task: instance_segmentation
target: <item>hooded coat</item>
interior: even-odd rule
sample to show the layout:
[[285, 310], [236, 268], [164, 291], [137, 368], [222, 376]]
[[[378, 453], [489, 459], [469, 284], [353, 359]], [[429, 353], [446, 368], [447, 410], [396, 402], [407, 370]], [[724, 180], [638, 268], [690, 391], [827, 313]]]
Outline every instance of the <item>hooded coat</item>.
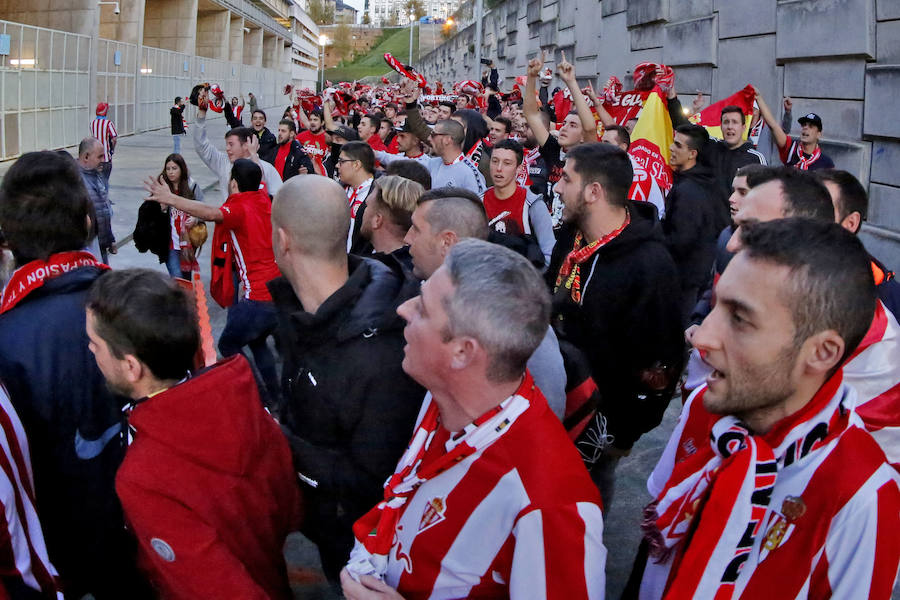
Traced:
[[673, 186], [666, 198], [666, 217], [662, 223], [666, 244], [677, 267], [682, 289], [704, 288], [710, 277], [718, 235], [730, 223], [726, 199], [722, 195], [712, 170], [700, 163], [688, 170], [676, 172]]
[[167, 390], [135, 403], [127, 422], [134, 436], [115, 481], [128, 524], [138, 541], [139, 564], [165, 599], [228, 598], [247, 600], [291, 597], [282, 549], [287, 535], [300, 525], [300, 491], [286, 440], [275, 421], [263, 408], [252, 372], [244, 356], [235, 355]]

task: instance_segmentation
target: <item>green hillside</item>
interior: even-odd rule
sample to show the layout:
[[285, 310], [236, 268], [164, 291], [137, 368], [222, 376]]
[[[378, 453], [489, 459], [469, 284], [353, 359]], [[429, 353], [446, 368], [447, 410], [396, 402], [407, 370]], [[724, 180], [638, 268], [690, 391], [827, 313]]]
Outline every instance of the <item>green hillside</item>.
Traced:
[[[405, 63], [409, 57], [409, 27], [405, 28], [398, 28], [384, 29], [381, 41], [367, 54], [359, 57], [353, 62], [348, 64], [342, 63], [325, 71], [325, 79], [335, 82], [342, 81], [352, 81], [369, 76], [381, 76], [391, 71], [382, 57], [386, 53], [390, 53]], [[418, 40], [419, 28], [415, 27], [413, 34], [414, 59], [418, 49]]]

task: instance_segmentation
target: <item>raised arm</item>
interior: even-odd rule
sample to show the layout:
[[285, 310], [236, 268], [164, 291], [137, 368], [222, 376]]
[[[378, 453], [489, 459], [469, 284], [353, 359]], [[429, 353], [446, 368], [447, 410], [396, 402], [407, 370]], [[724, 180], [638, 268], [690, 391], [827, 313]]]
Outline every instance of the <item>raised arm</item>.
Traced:
[[529, 61], [528, 66], [525, 90], [523, 94], [523, 112], [527, 122], [531, 129], [539, 146], [543, 146], [546, 142], [550, 134], [543, 122], [539, 114], [539, 109], [537, 105], [536, 92], [536, 83], [545, 60], [545, 55], [542, 49], [540, 59], [534, 58]]
[[597, 135], [597, 130], [596, 123], [588, 105], [579, 89], [574, 66], [566, 60], [565, 52], [561, 52], [561, 61], [557, 67], [557, 73], [567, 86], [572, 97], [573, 103], [577, 112], [582, 125], [585, 141], [588, 142], [596, 141]]
[[[325, 131], [330, 131], [334, 130], [335, 124], [332, 115], [335, 106], [333, 101], [329, 99], [323, 101], [323, 114], [325, 126]], [[308, 125], [308, 119], [307, 122]]]
[[608, 127], [615, 124], [615, 121], [605, 109], [602, 103], [598, 98], [591, 82], [588, 82], [588, 88], [587, 95], [593, 104], [599, 118], [604, 127]]
[[779, 149], [783, 149], [787, 144], [787, 135], [778, 122], [773, 114], [756, 86], [753, 86], [756, 96], [756, 100], [759, 106], [761, 115], [770, 129], [774, 140]]
[[192, 216], [207, 221], [221, 222], [225, 219], [220, 209], [205, 203], [187, 199], [176, 195], [169, 189], [168, 185], [157, 179], [149, 177], [144, 182], [144, 188], [150, 195], [145, 199], [155, 201], [165, 205], [172, 206], [187, 213]]

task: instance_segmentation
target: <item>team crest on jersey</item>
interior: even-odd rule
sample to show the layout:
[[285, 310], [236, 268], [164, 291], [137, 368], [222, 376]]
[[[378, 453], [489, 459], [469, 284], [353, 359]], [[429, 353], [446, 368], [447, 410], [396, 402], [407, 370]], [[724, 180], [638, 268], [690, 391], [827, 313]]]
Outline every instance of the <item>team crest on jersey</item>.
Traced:
[[763, 561], [769, 554], [786, 541], [791, 535], [796, 527], [795, 523], [807, 511], [802, 497], [786, 496], [783, 502], [781, 512], [773, 511], [768, 529], [760, 548], [759, 562]]
[[446, 497], [435, 497], [429, 500], [421, 518], [418, 531], [421, 532], [445, 520], [446, 501]]

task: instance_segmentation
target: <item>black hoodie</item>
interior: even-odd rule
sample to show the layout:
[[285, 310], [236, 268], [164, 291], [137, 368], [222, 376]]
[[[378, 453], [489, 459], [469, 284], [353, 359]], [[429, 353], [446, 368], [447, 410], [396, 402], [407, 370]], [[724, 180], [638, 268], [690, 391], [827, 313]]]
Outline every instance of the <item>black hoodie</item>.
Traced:
[[[645, 202], [628, 202], [631, 222], [618, 236], [601, 248], [581, 266], [582, 299], [580, 304], [575, 303], [569, 290], [562, 286], [553, 294], [552, 323], [561, 340], [568, 341], [586, 355], [595, 382], [602, 396], [600, 411], [607, 419], [608, 429], [617, 448], [629, 449], [641, 434], [658, 425], [681, 371], [683, 359], [683, 336], [680, 319], [680, 290], [676, 267], [665, 245], [655, 206]], [[560, 230], [547, 275], [552, 292], [561, 264], [573, 248], [576, 227], [566, 223]], [[655, 368], [665, 367], [667, 379], [662, 385], [647, 385], [647, 374]]]
[[722, 197], [720, 189], [710, 168], [699, 164], [690, 169], [674, 173], [674, 184], [666, 198], [666, 213], [663, 228], [667, 246], [678, 269], [682, 289], [703, 288], [710, 277], [718, 235], [730, 222], [726, 199]]

